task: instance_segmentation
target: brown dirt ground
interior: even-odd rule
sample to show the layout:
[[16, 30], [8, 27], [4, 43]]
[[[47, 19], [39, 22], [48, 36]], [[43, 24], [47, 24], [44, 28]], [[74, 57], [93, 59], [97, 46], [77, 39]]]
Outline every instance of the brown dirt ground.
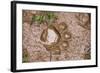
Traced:
[[[57, 21], [56, 22], [57, 26], [58, 25], [60, 24], [58, 23], [65, 22], [68, 27], [67, 28], [68, 32], [71, 34], [71, 38], [67, 40], [68, 42], [68, 47], [66, 49], [62, 50], [61, 49], [61, 54], [59, 55], [52, 54], [51, 62], [52, 61], [56, 61], [73, 60], [82, 60], [89, 59], [91, 58], [90, 54], [91, 48], [90, 42], [91, 44], [91, 30], [87, 28], [90, 28], [90, 23], [85, 24], [86, 19], [85, 15], [87, 15], [87, 13], [80, 13], [82, 14], [78, 13], [62, 12], [55, 12], [55, 15], [59, 16], [58, 17]], [[34, 11], [24, 10], [23, 13], [23, 34], [22, 32], [23, 37], [21, 38], [23, 38], [22, 42], [23, 46], [23, 50], [24, 50], [28, 51], [26, 52], [23, 51], [23, 54], [27, 53], [26, 56], [28, 53], [27, 61], [25, 58], [25, 61], [24, 61], [24, 57], [23, 59], [23, 62], [35, 62], [41, 62], [50, 61], [50, 52], [46, 50], [46, 49], [41, 42], [40, 37], [42, 32], [47, 26], [44, 24], [43, 24], [39, 26], [36, 25], [38, 24], [34, 24], [30, 25], [33, 13], [34, 14], [36, 14], [36, 11]], [[81, 16], [81, 18], [79, 19], [78, 18]], [[81, 23], [83, 23], [82, 27], [81, 24]], [[82, 16], [83, 14], [83, 18], [82, 18], [81, 14]], [[84, 19], [82, 20], [84, 21], [80, 20], [81, 19]]]

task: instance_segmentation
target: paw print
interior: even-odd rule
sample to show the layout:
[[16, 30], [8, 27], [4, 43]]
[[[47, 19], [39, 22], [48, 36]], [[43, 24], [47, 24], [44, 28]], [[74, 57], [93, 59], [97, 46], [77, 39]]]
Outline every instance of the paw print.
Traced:
[[78, 24], [84, 28], [90, 30], [91, 18], [91, 14], [88, 13], [88, 14], [83, 13], [85, 14], [81, 13], [80, 13], [76, 15], [77, 21], [78, 19]]
[[41, 35], [40, 39], [47, 51], [49, 51], [52, 57], [52, 54], [56, 55], [60, 55], [62, 50], [67, 49], [68, 45], [68, 39], [72, 38], [71, 37], [71, 35], [68, 31], [67, 28], [67, 24], [66, 24], [63, 22], [59, 24], [53, 24], [49, 26], [45, 29], [43, 31], [41, 34]]

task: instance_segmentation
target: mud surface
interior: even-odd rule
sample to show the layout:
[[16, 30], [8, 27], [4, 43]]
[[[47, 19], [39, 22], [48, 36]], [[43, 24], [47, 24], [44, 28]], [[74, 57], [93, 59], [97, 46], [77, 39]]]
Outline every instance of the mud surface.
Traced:
[[[32, 15], [37, 14], [35, 13], [39, 13], [35, 11], [24, 10], [23, 13], [23, 25], [22, 23], [23, 29], [22, 33], [23, 37], [22, 35], [23, 40], [22, 38], [23, 54], [23, 62], [44, 62], [53, 61], [76, 60], [82, 60], [91, 59], [91, 31], [90, 27], [91, 23], [90, 18], [90, 14], [86, 13], [76, 13], [72, 12], [74, 13], [66, 12], [54, 12], [54, 13], [58, 18], [55, 23], [52, 24], [52, 25], [57, 28], [55, 29], [59, 29], [58, 32], [60, 33], [61, 37], [61, 39], [59, 43], [57, 44], [59, 45], [53, 46], [53, 49], [58, 49], [59, 49], [60, 53], [61, 54], [56, 54], [56, 52], [55, 51], [59, 51], [58, 50], [54, 50], [54, 52], [53, 51], [52, 49], [52, 52], [47, 50], [47, 49], [44, 45], [40, 38], [43, 31], [43, 30], [47, 29], [48, 26], [45, 24], [38, 25], [38, 24], [30, 22], [32, 21]], [[64, 22], [66, 26], [66, 29], [62, 30], [57, 26], [60, 26], [62, 22]], [[70, 38], [66, 39], [64, 36], [64, 35], [66, 32], [67, 30], [67, 35], [65, 36]], [[66, 44], [63, 44], [64, 43]]]

